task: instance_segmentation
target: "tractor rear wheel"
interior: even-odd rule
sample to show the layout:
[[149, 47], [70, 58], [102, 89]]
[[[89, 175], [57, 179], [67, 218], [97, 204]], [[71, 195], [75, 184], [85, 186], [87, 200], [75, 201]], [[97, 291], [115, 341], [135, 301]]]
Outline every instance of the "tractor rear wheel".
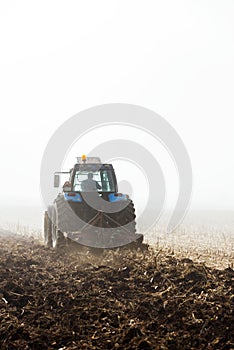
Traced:
[[135, 218], [136, 218], [134, 206], [132, 201], [130, 201], [128, 205], [128, 206], [124, 207], [126, 208], [120, 212], [120, 224], [123, 226], [127, 225], [127, 229], [132, 233], [135, 233], [136, 231], [136, 223]]
[[62, 231], [58, 230], [58, 227], [56, 225], [52, 225], [52, 247], [56, 249], [60, 249], [66, 246], [66, 240]]
[[[53, 214], [51, 210], [51, 215], [53, 215], [53, 219], [49, 217], [48, 211], [45, 212], [44, 217], [44, 242], [46, 247], [51, 248], [51, 247], [55, 248], [59, 248], [65, 245], [65, 238], [62, 232], [58, 229], [57, 224], [57, 212], [55, 208], [53, 208]], [[51, 209], [51, 208], [52, 207], [48, 208]]]
[[45, 211], [44, 218], [44, 242], [47, 248], [48, 246], [48, 248], [52, 247], [52, 223], [49, 216], [47, 211]]

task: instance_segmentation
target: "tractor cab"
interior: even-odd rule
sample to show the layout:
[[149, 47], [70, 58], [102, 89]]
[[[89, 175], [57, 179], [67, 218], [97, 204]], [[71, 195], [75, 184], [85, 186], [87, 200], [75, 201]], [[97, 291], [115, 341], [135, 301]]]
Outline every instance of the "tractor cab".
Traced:
[[79, 192], [88, 192], [92, 191], [105, 192], [117, 192], [117, 185], [114, 170], [111, 164], [100, 164], [90, 163], [88, 164], [76, 164], [73, 170], [71, 180], [72, 191]]
[[[82, 157], [77, 157], [77, 162], [68, 174], [68, 172], [65, 173], [70, 175], [69, 181], [66, 181], [63, 187], [63, 191], [66, 192], [72, 191], [73, 192], [91, 192], [96, 191], [103, 194], [106, 193], [118, 193], [118, 187], [114, 169], [111, 164], [102, 164], [99, 157], [87, 157], [83, 155]], [[58, 184], [59, 182], [59, 174], [63, 173], [56, 172], [54, 182]]]

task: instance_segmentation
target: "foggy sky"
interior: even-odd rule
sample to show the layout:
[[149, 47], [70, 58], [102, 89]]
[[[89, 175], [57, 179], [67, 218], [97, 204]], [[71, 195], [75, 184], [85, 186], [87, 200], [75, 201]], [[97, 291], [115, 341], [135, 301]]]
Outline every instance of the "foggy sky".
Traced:
[[[40, 164], [44, 149], [54, 131], [68, 118], [82, 110], [102, 103], [119, 102], [137, 104], [151, 109], [161, 115], [173, 126], [184, 141], [192, 162], [194, 177], [192, 208], [223, 209], [233, 209], [234, 188], [233, 184], [234, 172], [233, 152], [234, 106], [233, 102], [234, 80], [234, 1], [145, 1], [88, 1], [56, 1], [45, 2], [15, 1], [0, 2], [0, 28], [1, 44], [0, 67], [1, 163], [1, 205], [14, 203], [19, 204], [40, 203]], [[164, 168], [168, 186], [168, 201], [174, 204], [178, 187], [177, 175], [172, 162], [165, 151], [160, 150], [157, 154]], [[88, 145], [98, 139], [91, 137], [76, 149], [87, 154]], [[137, 183], [133, 183], [133, 191], [138, 192]], [[134, 176], [134, 170], [130, 175], [130, 181]], [[104, 130], [100, 137], [106, 138]]]

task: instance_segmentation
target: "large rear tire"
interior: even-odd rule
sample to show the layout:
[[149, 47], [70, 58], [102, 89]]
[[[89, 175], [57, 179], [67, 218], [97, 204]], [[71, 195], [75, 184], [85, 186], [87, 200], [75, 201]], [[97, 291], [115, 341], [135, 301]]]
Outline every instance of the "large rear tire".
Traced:
[[52, 247], [56, 249], [60, 249], [66, 246], [66, 240], [63, 233], [58, 227], [58, 213], [57, 208], [55, 205], [53, 212], [53, 220], [51, 232], [52, 232]]
[[135, 210], [135, 209], [132, 201], [130, 200], [128, 205], [119, 213], [119, 222], [121, 226], [125, 226], [126, 225], [127, 230], [131, 232], [131, 233], [135, 233], [136, 231], [136, 222], [135, 217], [136, 219]]
[[[82, 224], [82, 223], [77, 215], [73, 210], [69, 204], [69, 202], [65, 200], [63, 196], [59, 196], [56, 200], [57, 216], [57, 224], [60, 230], [64, 232], [75, 232], [79, 230], [85, 223]], [[82, 204], [78, 203], [78, 205], [82, 207]]]
[[44, 216], [44, 243], [46, 247], [51, 248], [52, 246], [52, 223], [49, 216], [47, 211], [45, 211]]

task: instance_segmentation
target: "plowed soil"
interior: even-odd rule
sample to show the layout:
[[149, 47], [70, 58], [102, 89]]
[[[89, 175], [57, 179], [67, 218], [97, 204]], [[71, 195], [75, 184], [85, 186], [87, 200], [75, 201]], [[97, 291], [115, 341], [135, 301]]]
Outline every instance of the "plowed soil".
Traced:
[[10, 236], [1, 236], [0, 244], [0, 349], [7, 349], [155, 349], [234, 349], [234, 271], [230, 268], [223, 270], [209, 268], [204, 264], [195, 263], [187, 258], [178, 258], [164, 252], [150, 250], [145, 252], [117, 251], [105, 252], [101, 255], [82, 253], [75, 249], [58, 251], [44, 247], [36, 240]]

